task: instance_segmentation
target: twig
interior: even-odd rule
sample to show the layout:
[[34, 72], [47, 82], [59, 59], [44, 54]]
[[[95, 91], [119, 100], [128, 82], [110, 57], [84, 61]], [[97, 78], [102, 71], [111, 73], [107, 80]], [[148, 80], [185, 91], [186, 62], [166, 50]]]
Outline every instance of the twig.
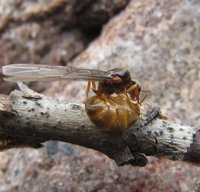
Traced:
[[96, 127], [88, 118], [84, 110], [84, 104], [79, 104], [62, 102], [58, 100], [50, 98], [35, 92], [30, 89], [25, 84], [19, 83], [21, 91], [15, 90], [8, 96], [0, 96], [0, 150], [17, 147], [41, 147], [43, 142], [51, 140], [57, 140], [80, 145], [100, 151], [116, 161], [115, 162], [119, 165], [129, 164], [139, 166], [145, 166], [147, 162], [145, 155], [176, 160], [186, 161], [200, 165], [200, 131], [192, 127], [175, 124], [163, 118], [158, 108], [145, 103], [141, 108], [142, 113], [141, 117], [132, 127], [128, 129], [126, 136], [123, 136], [119, 133], [105, 132]]

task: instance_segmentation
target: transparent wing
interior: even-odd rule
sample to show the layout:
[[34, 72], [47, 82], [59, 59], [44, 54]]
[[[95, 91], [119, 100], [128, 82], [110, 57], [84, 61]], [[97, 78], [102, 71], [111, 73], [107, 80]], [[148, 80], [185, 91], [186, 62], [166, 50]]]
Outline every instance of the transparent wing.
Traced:
[[3, 79], [7, 81], [18, 82], [41, 81], [63, 80], [65, 79], [78, 80], [89, 80], [102, 81], [108, 79], [113, 79], [113, 77], [107, 72], [98, 70], [82, 69], [75, 68], [64, 66], [52, 66], [37, 64], [10, 64], [12, 65], [7, 65], [2, 67], [2, 71], [5, 76], [7, 76]]

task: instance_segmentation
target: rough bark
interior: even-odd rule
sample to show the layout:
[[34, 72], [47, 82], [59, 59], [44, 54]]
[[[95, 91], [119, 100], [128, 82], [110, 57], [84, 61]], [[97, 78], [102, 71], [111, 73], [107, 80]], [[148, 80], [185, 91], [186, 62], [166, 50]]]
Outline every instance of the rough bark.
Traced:
[[129, 164], [139, 166], [145, 166], [147, 162], [145, 155], [155, 156], [161, 158], [167, 158], [173, 160], [183, 160], [199, 164], [200, 150], [199, 131], [191, 127], [175, 124], [165, 119], [162, 115], [159, 109], [148, 104], [144, 104], [141, 108], [141, 118], [129, 129], [125, 135], [115, 132], [105, 132], [99, 129], [90, 121], [85, 112], [83, 104], [67, 103], [52, 99], [32, 91], [25, 84], [19, 83], [21, 91], [16, 90], [11, 93], [9, 97], [3, 96], [1, 98], [1, 116], [0, 123], [1, 121], [0, 132], [1, 144], [0, 148], [2, 149], [17, 147], [41, 147], [43, 142], [51, 140], [57, 140], [76, 144], [97, 150], [105, 154], [114, 160], [119, 165]]

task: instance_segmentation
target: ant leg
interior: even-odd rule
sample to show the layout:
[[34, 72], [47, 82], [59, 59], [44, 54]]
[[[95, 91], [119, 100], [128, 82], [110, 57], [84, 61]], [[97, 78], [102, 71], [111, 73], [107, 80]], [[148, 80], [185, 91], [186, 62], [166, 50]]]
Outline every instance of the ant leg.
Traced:
[[91, 81], [88, 81], [87, 87], [86, 90], [86, 94], [87, 98], [88, 98], [91, 87]]
[[143, 98], [139, 101], [139, 104], [142, 104], [143, 102], [150, 93], [150, 91], [142, 90], [140, 91], [143, 92], [145, 94]]
[[[128, 120], [129, 118], [128, 109], [125, 109], [125, 113], [121, 114], [122, 117], [122, 114], [124, 118], [121, 118], [121, 121], [124, 121], [120, 123], [119, 112], [119, 108], [117, 104], [112, 98], [111, 99], [110, 97], [108, 102], [115, 107], [116, 114], [117, 120], [117, 127], [119, 131], [121, 131], [123, 137], [127, 137], [126, 132], [126, 131], [128, 128]], [[128, 98], [128, 102], [129, 100], [131, 98]], [[121, 123], [121, 127], [120, 125]]]
[[105, 102], [108, 103], [114, 107], [116, 112], [117, 120], [117, 128], [119, 128], [119, 110], [118, 112], [119, 109], [117, 105], [117, 103], [115, 103], [115, 101], [110, 97], [105, 97]]
[[127, 109], [126, 108], [125, 119], [125, 125], [123, 131], [123, 137], [126, 138], [127, 136], [127, 134], [125, 132], [129, 127], [128, 128], [129, 124], [129, 113]]
[[[125, 92], [125, 93], [129, 93], [129, 95], [131, 91], [135, 90], [136, 92], [135, 96], [138, 103], [139, 103], [139, 95], [138, 86], [136, 85], [132, 85], [132, 86], [128, 88]], [[131, 95], [130, 94], [130, 96], [131, 96]]]
[[96, 91], [97, 89], [96, 90], [96, 85], [95, 81], [92, 81], [92, 89]]
[[119, 113], [119, 108], [117, 104], [118, 103], [114, 103], [116, 102], [110, 97], [106, 100], [108, 100], [108, 104], [109, 103], [113, 106], [114, 106], [116, 114], [117, 122], [117, 129], [118, 129], [122, 131], [124, 130], [121, 130], [120, 126], [120, 122]]
[[140, 111], [138, 111], [135, 107], [136, 104], [132, 103], [130, 99], [128, 97], [126, 101], [127, 103], [127, 105], [131, 107], [131, 109], [137, 113], [139, 116], [141, 114]]
[[102, 99], [102, 95], [101, 92], [97, 89], [95, 81], [91, 81], [93, 93], [94, 92], [98, 97], [99, 95]]
[[138, 87], [135, 85], [130, 86], [125, 92], [128, 93], [132, 91]]
[[136, 110], [134, 105], [135, 104], [131, 102], [130, 98], [126, 92], [124, 94], [127, 98], [126, 102], [128, 106], [130, 106], [132, 110], [133, 110], [139, 115], [140, 115], [140, 111]]

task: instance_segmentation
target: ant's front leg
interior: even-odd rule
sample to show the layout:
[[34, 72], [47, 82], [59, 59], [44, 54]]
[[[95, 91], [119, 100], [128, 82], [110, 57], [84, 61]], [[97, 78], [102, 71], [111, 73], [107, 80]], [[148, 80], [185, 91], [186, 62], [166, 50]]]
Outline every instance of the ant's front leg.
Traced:
[[125, 91], [125, 95], [129, 94], [131, 98], [131, 99], [135, 100], [140, 104], [139, 98], [140, 92], [140, 91], [137, 85], [133, 85], [131, 86], [126, 90]]
[[144, 103], [143, 102], [150, 93], [150, 91], [142, 90], [140, 91], [144, 93], [144, 97], [140, 100], [140, 104]]

